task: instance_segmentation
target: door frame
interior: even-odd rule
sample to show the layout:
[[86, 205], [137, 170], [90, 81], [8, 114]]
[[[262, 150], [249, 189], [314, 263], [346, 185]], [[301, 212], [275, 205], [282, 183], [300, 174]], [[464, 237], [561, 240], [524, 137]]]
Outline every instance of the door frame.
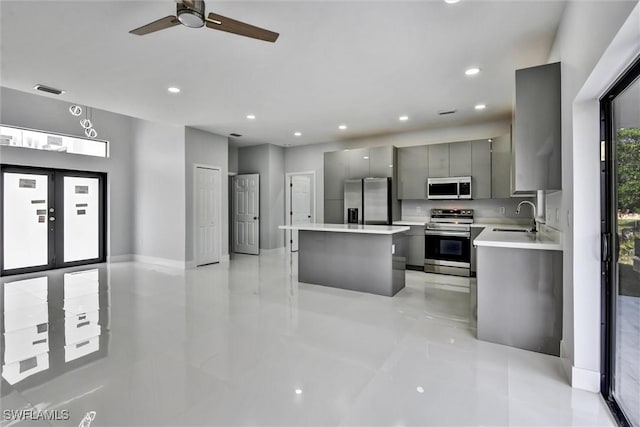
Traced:
[[222, 259], [222, 217], [221, 219], [222, 211], [222, 167], [218, 166], [194, 163], [192, 173], [193, 184], [192, 187], [192, 208], [193, 212], [192, 219], [192, 240], [193, 260], [195, 268], [199, 266], [197, 256], [197, 226], [196, 222], [197, 216], [197, 199], [196, 195], [197, 173], [197, 168], [216, 170], [218, 170], [220, 174], [220, 180], [218, 192], [218, 225], [217, 223], [218, 231], [218, 248], [219, 256], [218, 263], [220, 263]]
[[601, 393], [618, 424], [622, 426], [631, 426], [630, 420], [626, 416], [615, 396], [615, 360], [612, 356], [616, 346], [616, 298], [618, 286], [618, 280], [615, 267], [619, 244], [617, 232], [617, 194], [614, 184], [617, 188], [617, 166], [616, 147], [614, 131], [612, 101], [640, 77], [640, 56], [619, 77], [600, 99], [600, 112], [601, 148], [600, 158], [601, 206], [601, 346]]
[[[316, 171], [308, 171], [304, 172], [290, 172], [285, 174], [285, 225], [291, 225], [291, 192], [290, 181], [293, 176], [302, 175], [311, 175], [312, 179], [311, 187], [313, 191], [313, 196], [311, 200], [312, 206], [312, 219], [314, 223], [317, 219], [317, 205], [316, 198], [317, 200], [316, 177]], [[285, 230], [285, 246], [287, 251], [291, 253], [291, 236], [292, 230]]]
[[[107, 257], [107, 188], [108, 175], [104, 172], [75, 170], [28, 166], [0, 163], [0, 237], [0, 259], [4, 259], [4, 184], [3, 175], [4, 171], [19, 173], [29, 173], [45, 175], [49, 176], [48, 202], [47, 211], [52, 206], [55, 210], [55, 224], [53, 233], [49, 233], [48, 247], [49, 261], [47, 265], [14, 269], [8, 271], [4, 270], [4, 266], [0, 264], [0, 277], [8, 276], [92, 264], [105, 262]], [[77, 177], [98, 178], [100, 190], [98, 219], [99, 223], [99, 243], [98, 258], [68, 262], [64, 262], [64, 208], [64, 197], [56, 197], [56, 193], [63, 196], [63, 179], [55, 180], [56, 175]], [[57, 261], [56, 256], [62, 257]]]

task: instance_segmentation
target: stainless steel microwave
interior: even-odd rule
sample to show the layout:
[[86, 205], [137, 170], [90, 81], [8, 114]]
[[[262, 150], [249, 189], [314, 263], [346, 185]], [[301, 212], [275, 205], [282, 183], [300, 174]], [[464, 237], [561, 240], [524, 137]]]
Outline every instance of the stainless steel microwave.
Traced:
[[428, 178], [427, 185], [427, 198], [431, 200], [471, 199], [472, 195], [472, 176], [465, 176], [463, 177], [431, 178]]

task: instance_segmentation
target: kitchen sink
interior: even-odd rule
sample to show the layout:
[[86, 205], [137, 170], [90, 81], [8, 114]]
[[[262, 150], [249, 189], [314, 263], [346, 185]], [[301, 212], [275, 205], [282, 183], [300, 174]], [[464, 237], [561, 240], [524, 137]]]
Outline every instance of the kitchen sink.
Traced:
[[533, 231], [529, 229], [510, 229], [498, 228], [494, 228], [493, 231], [500, 232], [515, 232], [528, 233]]

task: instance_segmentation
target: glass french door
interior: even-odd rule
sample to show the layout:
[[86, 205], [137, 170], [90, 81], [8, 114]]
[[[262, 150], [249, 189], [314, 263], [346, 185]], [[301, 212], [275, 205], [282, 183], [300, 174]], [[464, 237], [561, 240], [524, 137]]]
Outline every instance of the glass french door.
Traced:
[[0, 275], [17, 274], [104, 261], [105, 175], [99, 173], [33, 168], [4, 165], [1, 168], [0, 200], [2, 217], [0, 222], [2, 242], [0, 249]]
[[601, 166], [602, 180], [602, 238], [603, 362], [602, 393], [620, 425], [640, 427], [640, 59], [627, 71], [601, 100], [602, 134]]

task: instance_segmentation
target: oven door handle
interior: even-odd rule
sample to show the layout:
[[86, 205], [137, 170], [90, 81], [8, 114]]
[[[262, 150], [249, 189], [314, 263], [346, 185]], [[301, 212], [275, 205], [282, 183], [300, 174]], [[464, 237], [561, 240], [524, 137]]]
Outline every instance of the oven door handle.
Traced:
[[446, 236], [455, 237], [465, 237], [469, 238], [471, 233], [465, 232], [441, 231], [431, 230], [425, 230], [425, 235], [438, 236], [443, 236], [448, 237]]

